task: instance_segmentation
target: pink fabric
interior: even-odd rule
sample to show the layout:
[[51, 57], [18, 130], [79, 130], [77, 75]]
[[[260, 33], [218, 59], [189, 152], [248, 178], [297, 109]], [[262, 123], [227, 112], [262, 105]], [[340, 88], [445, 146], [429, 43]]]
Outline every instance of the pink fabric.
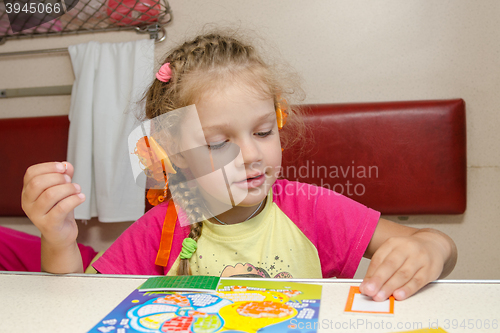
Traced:
[[168, 205], [168, 201], [153, 208], [128, 228], [92, 266], [99, 272], [105, 274], [157, 275], [165, 275], [173, 264], [180, 253], [183, 239], [189, 234], [190, 227], [180, 227], [179, 220], [177, 218], [171, 253], [166, 267], [156, 266], [155, 262], [161, 238], [161, 232]]
[[[273, 187], [273, 201], [298, 227], [317, 248], [322, 268], [323, 277], [331, 277], [352, 278], [376, 228], [379, 218], [381, 214], [346, 197], [327, 189], [302, 183], [292, 182], [285, 180], [277, 180]], [[172, 248], [167, 267], [161, 267], [154, 264], [161, 237], [161, 231], [168, 204], [164, 203], [153, 208], [123, 233], [93, 266], [98, 272], [109, 274], [166, 275], [180, 253], [182, 240], [189, 234], [189, 227], [181, 227], [177, 221]]]
[[[28, 234], [23, 232], [0, 226], [0, 271], [18, 271], [41, 272], [41, 241], [40, 237]], [[88, 266], [97, 253], [93, 248], [80, 244], [78, 244], [82, 257], [84, 271]]]

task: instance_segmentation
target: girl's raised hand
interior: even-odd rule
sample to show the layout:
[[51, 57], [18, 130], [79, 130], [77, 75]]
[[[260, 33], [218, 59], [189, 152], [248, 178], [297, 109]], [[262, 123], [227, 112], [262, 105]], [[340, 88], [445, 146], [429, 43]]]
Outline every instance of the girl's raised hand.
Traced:
[[417, 229], [404, 226], [380, 218], [379, 223], [366, 252], [365, 256], [372, 259], [359, 291], [377, 301], [382, 301], [393, 295], [397, 301], [406, 299], [433, 280], [447, 276], [456, 264], [457, 252], [455, 244], [448, 236], [434, 229]]
[[42, 233], [42, 247], [44, 242], [55, 247], [63, 247], [72, 246], [76, 241], [78, 230], [74, 217], [73, 209], [84, 201], [85, 197], [81, 192], [80, 185], [71, 183], [74, 170], [73, 166], [67, 162], [48, 162], [34, 165], [28, 168], [25, 174], [22, 195], [22, 208], [28, 217]]

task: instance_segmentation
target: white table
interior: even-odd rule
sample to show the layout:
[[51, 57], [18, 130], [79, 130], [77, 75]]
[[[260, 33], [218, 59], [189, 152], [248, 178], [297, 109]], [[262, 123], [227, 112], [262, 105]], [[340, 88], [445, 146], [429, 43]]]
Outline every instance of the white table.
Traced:
[[[323, 284], [323, 292], [319, 322], [319, 332], [396, 332], [438, 325], [450, 332], [500, 332], [500, 280], [477, 281], [442, 280], [431, 283], [414, 296], [402, 302], [395, 302], [395, 316], [378, 316], [359, 314], [347, 314], [343, 312], [350, 285], [359, 285], [361, 280], [327, 279], [329, 280], [292, 280], [296, 282], [310, 282]], [[95, 325], [148, 277], [142, 276], [90, 275], [81, 274], [65, 275], [53, 275], [38, 273], [0, 272], [0, 332], [77, 332], [85, 332]]]

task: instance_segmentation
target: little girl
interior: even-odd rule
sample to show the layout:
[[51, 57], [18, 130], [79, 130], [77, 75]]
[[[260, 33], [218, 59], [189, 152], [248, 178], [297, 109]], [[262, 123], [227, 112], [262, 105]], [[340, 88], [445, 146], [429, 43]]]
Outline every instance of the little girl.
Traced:
[[[195, 107], [202, 130], [199, 137], [189, 131], [189, 122], [184, 121], [176, 140], [164, 147], [172, 165], [168, 166], [171, 200], [166, 200], [149, 211], [122, 234], [117, 240], [93, 265], [98, 272], [108, 274], [256, 276], [265, 277], [308, 278], [335, 277], [352, 278], [362, 257], [372, 258], [360, 290], [378, 302], [394, 295], [398, 301], [407, 298], [432, 280], [448, 276], [456, 263], [457, 251], [454, 242], [445, 234], [433, 229], [417, 229], [397, 224], [381, 218], [379, 213], [332, 191], [310, 185], [278, 179], [281, 163], [282, 145], [300, 138], [300, 110], [284, 102], [291, 92], [285, 79], [257, 55], [255, 49], [228, 35], [213, 33], [200, 36], [170, 52], [146, 95], [146, 118], [154, 119], [189, 106]], [[71, 164], [54, 162], [32, 166], [26, 171], [22, 201], [26, 214], [42, 233], [42, 270], [55, 273], [83, 272], [82, 258], [75, 239], [78, 233], [72, 210], [85, 200], [79, 186], [71, 183], [73, 168]], [[243, 193], [233, 207], [210, 215], [210, 200], [214, 201], [216, 188], [199, 180], [199, 187], [182, 186], [184, 179], [197, 179], [198, 155], [189, 153], [189, 140], [204, 140], [210, 156], [231, 146], [238, 147], [239, 153], [225, 179], [229, 193]], [[187, 225], [180, 224], [181, 216], [188, 216], [191, 223]], [[177, 154], [172, 154], [172, 146], [176, 147]]]

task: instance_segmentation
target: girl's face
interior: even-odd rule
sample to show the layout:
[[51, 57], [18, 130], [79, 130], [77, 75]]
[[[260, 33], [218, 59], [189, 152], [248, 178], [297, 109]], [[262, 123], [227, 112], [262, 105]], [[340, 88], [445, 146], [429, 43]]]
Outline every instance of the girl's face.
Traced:
[[224, 168], [226, 181], [221, 182], [220, 173], [218, 179], [215, 173], [198, 178], [196, 174], [206, 174], [207, 162], [202, 165], [199, 154], [182, 154], [185, 164], [197, 180], [204, 198], [213, 206], [214, 200], [228, 204], [228, 192], [237, 206], [255, 206], [263, 200], [276, 180], [281, 166], [281, 148], [277, 125], [274, 100], [263, 96], [251, 87], [232, 84], [222, 91], [210, 94], [206, 94], [196, 106], [203, 133], [182, 135], [180, 151], [187, 150], [182, 148], [196, 146], [196, 142], [206, 142], [210, 158], [215, 160], [221, 156], [232, 156]]

